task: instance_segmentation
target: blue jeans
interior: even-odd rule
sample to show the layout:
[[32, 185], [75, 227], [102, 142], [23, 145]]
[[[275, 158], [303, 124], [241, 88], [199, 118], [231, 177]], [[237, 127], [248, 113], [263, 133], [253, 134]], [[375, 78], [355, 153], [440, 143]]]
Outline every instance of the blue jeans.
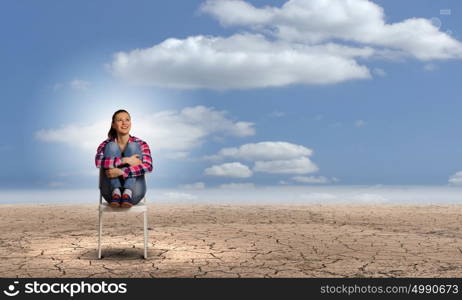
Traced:
[[[108, 178], [105, 173], [103, 168], [100, 172], [100, 188], [103, 198], [107, 201], [112, 198], [112, 192], [115, 188], [128, 189], [132, 190], [132, 200], [133, 204], [137, 204], [146, 194], [146, 183], [144, 175], [141, 176], [123, 179], [122, 176], [115, 178]], [[128, 157], [138, 153], [140, 160], [142, 156], [141, 150], [139, 144], [134, 142], [128, 143], [123, 153], [122, 154], [119, 147], [116, 142], [109, 142], [104, 149], [104, 157]], [[125, 166], [129, 166], [128, 164]]]

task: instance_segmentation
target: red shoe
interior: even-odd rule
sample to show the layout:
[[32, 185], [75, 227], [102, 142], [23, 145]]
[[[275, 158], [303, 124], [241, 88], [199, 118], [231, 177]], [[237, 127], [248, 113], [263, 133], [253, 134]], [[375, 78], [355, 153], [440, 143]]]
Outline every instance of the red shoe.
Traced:
[[109, 206], [114, 207], [112, 208], [116, 208], [120, 207], [120, 196], [119, 194], [115, 194], [113, 195], [112, 196], [112, 197], [109, 202]]
[[129, 195], [125, 194], [123, 194], [121, 199], [120, 202], [120, 207], [125, 208], [129, 208], [133, 206], [131, 197]]

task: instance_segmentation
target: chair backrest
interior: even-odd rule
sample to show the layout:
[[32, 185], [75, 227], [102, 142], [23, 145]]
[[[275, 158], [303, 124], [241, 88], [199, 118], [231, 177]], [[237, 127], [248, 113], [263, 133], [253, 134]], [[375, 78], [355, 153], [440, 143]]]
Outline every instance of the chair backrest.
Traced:
[[100, 196], [99, 199], [99, 204], [101, 205], [103, 203], [102, 200], [103, 196], [102, 198], [101, 185], [101, 180], [102, 182], [101, 178], [104, 174], [104, 169], [102, 168], [100, 168], [98, 180], [98, 188]]
[[101, 184], [102, 180], [101, 179], [103, 175], [104, 177], [104, 169], [102, 168], [100, 168], [99, 172], [99, 176], [97, 180], [98, 180], [98, 187], [101, 191]]

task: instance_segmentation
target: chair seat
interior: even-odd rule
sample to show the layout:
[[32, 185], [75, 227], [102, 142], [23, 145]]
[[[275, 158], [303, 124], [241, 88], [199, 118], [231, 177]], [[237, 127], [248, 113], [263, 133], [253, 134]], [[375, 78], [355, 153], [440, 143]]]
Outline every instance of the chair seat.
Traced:
[[148, 209], [147, 208], [146, 204], [141, 201], [139, 203], [129, 208], [119, 208], [121, 207], [116, 208], [109, 206], [110, 205], [106, 202], [100, 203], [99, 207], [99, 211], [106, 212], [131, 212], [135, 213], [144, 212]]

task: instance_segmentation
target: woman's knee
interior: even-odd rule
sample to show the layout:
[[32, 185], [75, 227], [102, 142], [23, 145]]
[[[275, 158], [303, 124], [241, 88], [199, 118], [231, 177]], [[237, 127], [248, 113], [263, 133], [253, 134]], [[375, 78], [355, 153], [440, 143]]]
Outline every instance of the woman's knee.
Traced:
[[105, 156], [120, 156], [120, 150], [119, 146], [114, 142], [112, 141], [107, 144], [106, 145], [104, 151]]
[[141, 148], [139, 144], [137, 143], [128, 143], [127, 148], [124, 152], [126, 156], [130, 156], [134, 154], [141, 154]]

